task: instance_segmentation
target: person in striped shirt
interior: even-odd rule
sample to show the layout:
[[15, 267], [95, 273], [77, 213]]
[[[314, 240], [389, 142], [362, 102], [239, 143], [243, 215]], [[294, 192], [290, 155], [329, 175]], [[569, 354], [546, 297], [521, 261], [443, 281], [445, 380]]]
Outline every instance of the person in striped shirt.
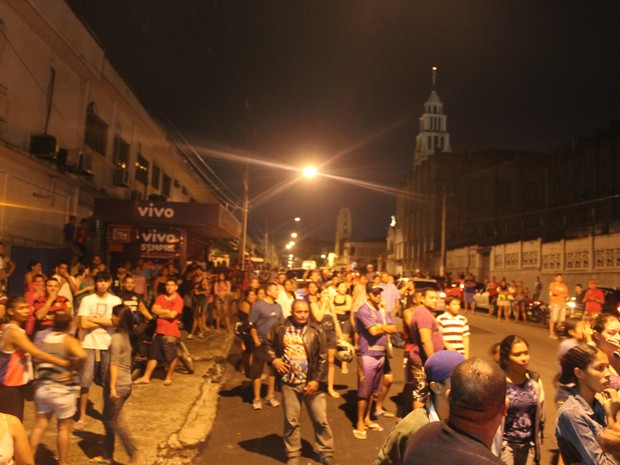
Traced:
[[460, 300], [455, 296], [448, 296], [445, 301], [446, 307], [446, 311], [437, 318], [444, 341], [445, 349], [458, 351], [466, 357], [464, 358], [469, 358], [469, 345], [470, 332], [467, 318], [460, 314], [461, 306]]

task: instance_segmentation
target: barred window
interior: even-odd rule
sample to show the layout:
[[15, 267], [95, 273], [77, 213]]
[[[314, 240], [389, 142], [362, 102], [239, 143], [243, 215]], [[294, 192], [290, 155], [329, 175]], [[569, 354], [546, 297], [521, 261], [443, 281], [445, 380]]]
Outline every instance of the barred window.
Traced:
[[148, 184], [149, 174], [149, 162], [142, 154], [138, 154], [137, 159], [135, 166], [136, 170], [135, 171], [135, 179], [140, 182], [144, 184]]
[[107, 147], [108, 125], [96, 114], [96, 110], [94, 102], [91, 102], [87, 108], [86, 117], [85, 140], [85, 144], [98, 153], [105, 156]]
[[118, 166], [122, 168], [127, 169], [129, 165], [129, 155], [130, 147], [128, 142], [127, 142], [118, 135], [115, 134], [114, 141], [113, 163]]

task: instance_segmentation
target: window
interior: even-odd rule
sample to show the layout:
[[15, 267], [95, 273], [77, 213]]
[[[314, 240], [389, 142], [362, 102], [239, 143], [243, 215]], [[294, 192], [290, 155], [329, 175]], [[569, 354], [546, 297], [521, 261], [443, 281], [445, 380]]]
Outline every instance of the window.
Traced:
[[154, 164], [153, 164], [152, 168], [151, 179], [151, 184], [154, 189], [159, 189], [160, 187], [161, 170], [158, 165]]
[[144, 184], [148, 184], [149, 165], [149, 161], [142, 155], [138, 153], [137, 160], [135, 166], [136, 167], [135, 174], [135, 179]]
[[108, 131], [108, 125], [96, 114], [96, 110], [94, 102], [91, 102], [87, 108], [86, 119], [85, 140], [85, 144], [87, 145], [95, 151], [102, 155], [106, 154]]
[[113, 163], [118, 166], [125, 169], [129, 167], [129, 144], [123, 139], [119, 136], [117, 134], [114, 139]]
[[164, 174], [163, 173], [162, 180], [162, 194], [168, 197], [170, 196], [171, 186], [171, 179], [168, 175]]

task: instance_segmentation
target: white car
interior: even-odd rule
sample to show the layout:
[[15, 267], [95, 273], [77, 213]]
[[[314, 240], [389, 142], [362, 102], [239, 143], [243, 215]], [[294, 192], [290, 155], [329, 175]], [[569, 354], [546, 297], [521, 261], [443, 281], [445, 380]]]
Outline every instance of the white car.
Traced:
[[445, 309], [445, 301], [446, 295], [437, 281], [433, 279], [421, 278], [416, 278], [402, 277], [397, 280], [395, 284], [399, 291], [406, 285], [408, 281], [413, 281], [416, 290], [420, 290], [429, 288], [435, 290], [438, 294], [437, 304], [436, 308], [436, 312], [443, 312]]

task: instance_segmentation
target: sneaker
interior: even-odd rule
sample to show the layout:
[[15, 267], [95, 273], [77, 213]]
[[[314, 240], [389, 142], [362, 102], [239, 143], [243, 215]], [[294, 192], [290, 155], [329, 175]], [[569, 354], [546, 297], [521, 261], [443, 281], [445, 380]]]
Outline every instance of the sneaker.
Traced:
[[260, 399], [256, 399], [252, 401], [252, 406], [254, 410], [258, 410], [262, 409], [262, 403]]
[[273, 407], [278, 407], [280, 406], [280, 402], [274, 397], [276, 396], [271, 396], [273, 397], [267, 398], [265, 399], [265, 403]]

